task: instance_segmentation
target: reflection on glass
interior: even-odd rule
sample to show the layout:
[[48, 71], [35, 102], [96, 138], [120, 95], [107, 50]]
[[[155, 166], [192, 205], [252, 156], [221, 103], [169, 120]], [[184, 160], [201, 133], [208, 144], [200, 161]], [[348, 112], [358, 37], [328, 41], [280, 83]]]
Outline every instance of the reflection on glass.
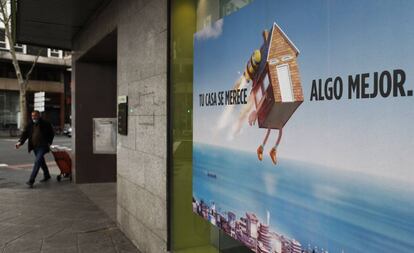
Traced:
[[254, 1], [252, 0], [221, 0], [220, 3], [220, 16], [223, 17], [229, 15], [234, 12], [238, 10], [248, 4]]
[[173, 0], [171, 6], [171, 53], [170, 57], [171, 81], [172, 118], [173, 124], [172, 134], [173, 144], [172, 151], [173, 166], [170, 180], [172, 180], [172, 205], [171, 209], [172, 221], [172, 251], [182, 253], [218, 253], [249, 252], [237, 242], [222, 233], [218, 229], [196, 215], [192, 211], [192, 129], [193, 85], [193, 36], [195, 32], [212, 25], [222, 17], [231, 13], [253, 1], [251, 0]]

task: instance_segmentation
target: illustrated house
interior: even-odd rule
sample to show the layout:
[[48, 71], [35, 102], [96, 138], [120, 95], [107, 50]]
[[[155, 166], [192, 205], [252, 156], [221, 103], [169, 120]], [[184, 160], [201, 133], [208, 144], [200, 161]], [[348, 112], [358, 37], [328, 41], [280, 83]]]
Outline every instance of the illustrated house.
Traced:
[[258, 119], [259, 128], [276, 129], [282, 129], [295, 111], [304, 100], [297, 61], [299, 50], [275, 22], [270, 31], [263, 31], [264, 42], [260, 50], [262, 59], [258, 68], [253, 78], [252, 92], [255, 99], [255, 103]]

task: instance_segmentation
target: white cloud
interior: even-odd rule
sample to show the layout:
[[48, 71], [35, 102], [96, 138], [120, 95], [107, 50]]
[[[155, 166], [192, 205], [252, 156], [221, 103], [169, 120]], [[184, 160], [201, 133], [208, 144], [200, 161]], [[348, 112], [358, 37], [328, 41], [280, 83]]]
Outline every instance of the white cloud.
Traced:
[[220, 36], [222, 32], [223, 24], [223, 19], [220, 19], [212, 25], [209, 25], [199, 32], [195, 34], [196, 39], [200, 40], [204, 40], [212, 38], [216, 38]]

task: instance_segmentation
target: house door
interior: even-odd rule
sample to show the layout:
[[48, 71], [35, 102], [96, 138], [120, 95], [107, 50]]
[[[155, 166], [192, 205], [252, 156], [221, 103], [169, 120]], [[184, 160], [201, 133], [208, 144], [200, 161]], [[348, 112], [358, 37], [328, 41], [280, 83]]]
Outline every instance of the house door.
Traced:
[[285, 64], [277, 66], [277, 71], [279, 83], [281, 94], [282, 102], [293, 102], [294, 100], [292, 85], [289, 68], [289, 64]]

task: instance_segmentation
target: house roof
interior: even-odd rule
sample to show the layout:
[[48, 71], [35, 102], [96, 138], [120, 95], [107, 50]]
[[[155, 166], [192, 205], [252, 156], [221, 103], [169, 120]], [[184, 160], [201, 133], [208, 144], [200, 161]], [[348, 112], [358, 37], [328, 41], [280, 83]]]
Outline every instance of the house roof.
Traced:
[[[281, 33], [282, 35], [290, 45], [296, 52], [296, 56], [297, 55], [301, 52], [300, 51], [296, 46], [290, 39], [286, 34], [275, 21], [272, 28], [272, 31], [271, 36], [273, 36], [273, 29], [277, 28]], [[271, 38], [270, 39], [271, 41]]]

